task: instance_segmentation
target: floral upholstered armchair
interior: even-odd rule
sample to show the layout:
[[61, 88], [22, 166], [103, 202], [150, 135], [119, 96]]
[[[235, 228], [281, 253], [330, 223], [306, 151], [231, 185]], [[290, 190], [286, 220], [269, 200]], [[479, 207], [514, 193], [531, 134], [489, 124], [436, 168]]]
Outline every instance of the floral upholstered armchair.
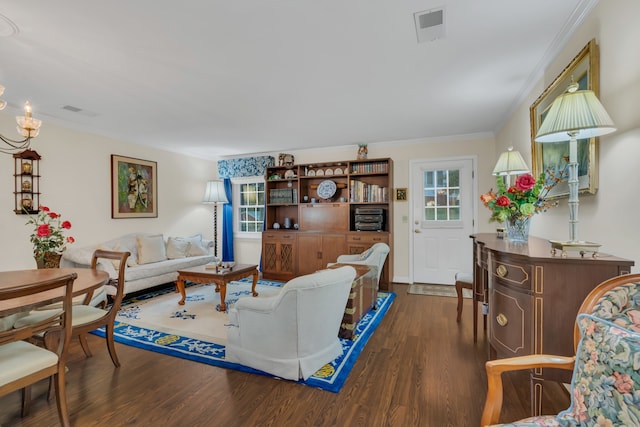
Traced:
[[[577, 347], [575, 357], [535, 355], [489, 361], [486, 365], [488, 377], [488, 392], [482, 419], [482, 426], [492, 425], [522, 427], [529, 426], [640, 426], [640, 273], [612, 278], [602, 283], [589, 294], [580, 308], [576, 323], [574, 341]], [[508, 424], [497, 424], [502, 403], [502, 391], [501, 372], [534, 368], [550, 368], [573, 369], [571, 388], [571, 406], [557, 415], [534, 417]]]

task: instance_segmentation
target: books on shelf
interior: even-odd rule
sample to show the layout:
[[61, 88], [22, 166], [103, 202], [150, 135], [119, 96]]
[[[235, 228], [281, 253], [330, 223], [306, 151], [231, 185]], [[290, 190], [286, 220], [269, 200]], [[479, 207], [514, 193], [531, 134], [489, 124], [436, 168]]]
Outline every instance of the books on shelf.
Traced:
[[367, 203], [371, 202], [376, 203], [389, 203], [389, 194], [388, 187], [384, 187], [376, 184], [368, 184], [358, 180], [350, 180], [350, 201], [353, 203]]
[[269, 196], [269, 204], [287, 204], [298, 203], [297, 188], [287, 188], [285, 189], [270, 189]]
[[351, 173], [388, 173], [388, 162], [384, 161], [378, 162], [355, 163], [351, 165]]

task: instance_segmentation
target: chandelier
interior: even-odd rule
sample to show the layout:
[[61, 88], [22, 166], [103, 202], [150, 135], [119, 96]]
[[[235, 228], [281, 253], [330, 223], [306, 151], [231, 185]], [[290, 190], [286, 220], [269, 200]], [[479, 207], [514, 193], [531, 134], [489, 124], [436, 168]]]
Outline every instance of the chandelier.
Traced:
[[[13, 139], [0, 135], [0, 140], [10, 147], [8, 148], [0, 145], [0, 152], [7, 154], [13, 154], [28, 149], [30, 145], [30, 140], [38, 136], [40, 127], [42, 123], [41, 120], [35, 119], [32, 116], [32, 109], [31, 104], [27, 101], [24, 107], [24, 116], [16, 116], [17, 126], [17, 132], [21, 135], [23, 139]], [[0, 99], [0, 110], [5, 109], [6, 103], [4, 100]], [[0, 85], [0, 97], [4, 92], [4, 87]]]

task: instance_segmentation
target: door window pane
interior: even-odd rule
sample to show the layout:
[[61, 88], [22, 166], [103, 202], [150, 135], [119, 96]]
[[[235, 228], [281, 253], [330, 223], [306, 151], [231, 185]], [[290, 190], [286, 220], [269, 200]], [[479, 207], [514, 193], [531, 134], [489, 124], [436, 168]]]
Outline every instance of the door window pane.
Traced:
[[425, 171], [423, 180], [424, 184], [423, 192], [424, 198], [424, 221], [459, 221], [461, 205], [460, 196], [460, 169], [448, 169], [446, 170]]

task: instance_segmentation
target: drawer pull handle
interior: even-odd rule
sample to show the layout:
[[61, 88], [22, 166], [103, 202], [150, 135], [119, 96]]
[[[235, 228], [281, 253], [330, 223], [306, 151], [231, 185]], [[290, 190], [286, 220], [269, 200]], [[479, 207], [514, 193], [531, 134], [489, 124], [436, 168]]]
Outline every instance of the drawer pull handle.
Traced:
[[496, 270], [498, 276], [503, 277], [503, 278], [507, 276], [508, 270], [504, 265], [499, 265]]
[[508, 321], [507, 317], [504, 314], [500, 313], [496, 318], [497, 323], [501, 326], [503, 326], [503, 327], [507, 325]]

